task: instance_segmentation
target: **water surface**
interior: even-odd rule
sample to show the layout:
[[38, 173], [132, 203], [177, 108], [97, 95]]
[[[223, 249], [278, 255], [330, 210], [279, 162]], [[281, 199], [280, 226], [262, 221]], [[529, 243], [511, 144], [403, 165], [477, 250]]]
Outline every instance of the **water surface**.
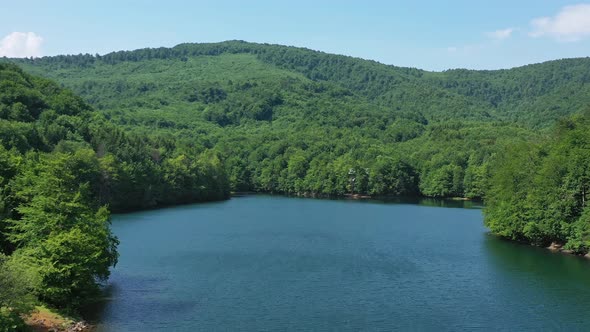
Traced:
[[268, 331], [291, 330], [337, 331], [440, 330], [490, 329], [503, 330], [590, 330], [590, 319], [585, 317], [590, 304], [590, 263], [585, 260], [503, 241], [486, 234], [480, 209], [450, 208], [434, 201], [426, 201], [421, 204], [307, 199], [266, 196], [237, 197], [225, 202], [194, 205], [116, 216], [113, 221], [113, 229], [121, 241], [119, 263], [113, 271], [108, 291], [110, 298], [97, 313], [101, 331]]

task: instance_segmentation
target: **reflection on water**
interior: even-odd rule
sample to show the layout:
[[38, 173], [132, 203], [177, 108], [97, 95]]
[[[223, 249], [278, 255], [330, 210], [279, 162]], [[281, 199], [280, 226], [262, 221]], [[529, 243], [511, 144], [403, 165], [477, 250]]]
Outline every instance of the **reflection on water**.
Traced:
[[524, 275], [535, 275], [537, 281], [543, 281], [554, 282], [558, 280], [569, 283], [578, 284], [581, 286], [588, 285], [590, 291], [590, 261], [585, 258], [551, 251], [544, 248], [534, 247], [529, 245], [516, 243], [496, 237], [492, 235], [487, 235], [485, 239], [484, 243], [488, 253], [489, 262], [494, 264], [496, 268], [501, 269], [506, 272]]
[[553, 330], [586, 331], [590, 328], [590, 322], [579, 308], [587, 308], [590, 304], [590, 262], [584, 258], [552, 252], [545, 249], [511, 242], [488, 234], [484, 241], [487, 254], [486, 261], [491, 266], [490, 270], [494, 281], [492, 285], [496, 293], [507, 298], [513, 298], [520, 307], [521, 316], [514, 319], [528, 320], [528, 324], [521, 322], [523, 329], [534, 327], [539, 330]]
[[87, 305], [81, 309], [81, 313], [85, 320], [91, 324], [95, 324], [99, 322], [101, 318], [105, 316], [106, 311], [109, 305], [109, 302], [113, 300], [117, 293], [117, 285], [109, 281], [102, 289], [102, 294], [101, 298], [94, 302]]
[[475, 209], [479, 209], [483, 208], [483, 202], [479, 200], [451, 199], [444, 199], [430, 198], [416, 197], [414, 198], [383, 198], [378, 200], [384, 203], [407, 204], [416, 204], [424, 206], [437, 207], [454, 208]]
[[[483, 201], [478, 199], [448, 198], [442, 198], [420, 197], [419, 196], [409, 197], [383, 196], [385, 197], [350, 198], [345, 197], [327, 198], [312, 198], [318, 200], [331, 200], [357, 202], [379, 204], [408, 204], [435, 207], [474, 209], [482, 209], [484, 206]], [[262, 197], [284, 197], [264, 194], [241, 194], [233, 197]], [[293, 199], [311, 199], [308, 198], [296, 196], [292, 196]]]

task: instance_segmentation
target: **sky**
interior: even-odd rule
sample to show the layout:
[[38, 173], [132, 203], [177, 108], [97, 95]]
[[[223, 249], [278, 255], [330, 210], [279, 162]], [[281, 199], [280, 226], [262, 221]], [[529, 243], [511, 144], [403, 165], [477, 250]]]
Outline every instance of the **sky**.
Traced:
[[508, 68], [555, 59], [590, 56], [590, 2], [557, 0], [484, 0], [408, 1], [334, 0], [258, 1], [218, 0], [214, 1], [146, 0], [109, 0], [91, 1], [69, 0], [0, 0], [0, 56], [17, 57], [33, 57], [80, 53], [103, 54], [114, 51], [163, 46], [170, 47], [183, 42], [216, 42], [235, 39], [256, 42], [298, 46], [331, 53], [342, 54], [374, 60], [387, 64], [437, 71], [454, 68], [487, 69]]

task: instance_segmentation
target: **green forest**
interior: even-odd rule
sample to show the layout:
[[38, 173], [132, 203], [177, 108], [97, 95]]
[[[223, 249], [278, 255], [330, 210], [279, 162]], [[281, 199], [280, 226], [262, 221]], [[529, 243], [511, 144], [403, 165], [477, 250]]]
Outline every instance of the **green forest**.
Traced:
[[590, 209], [586, 208], [590, 183], [590, 58], [567, 59], [496, 71], [453, 70], [434, 72], [385, 65], [372, 61], [286, 46], [231, 41], [211, 44], [182, 44], [174, 47], [115, 52], [104, 55], [76, 55], [23, 59], [0, 59], [0, 321], [0, 328], [22, 323], [21, 316], [39, 302], [73, 312], [100, 296], [100, 287], [117, 261], [117, 240], [109, 230], [110, 213], [229, 198], [232, 192], [257, 192], [307, 196], [413, 196], [485, 199], [485, 223], [492, 233], [509, 239], [544, 246], [556, 241], [577, 254], [586, 254], [590, 248]]
[[546, 247], [553, 242], [564, 245], [564, 248], [578, 254], [587, 254], [590, 249], [590, 209], [587, 202], [590, 197], [588, 193], [590, 189], [590, 111], [562, 120], [553, 128], [551, 137], [541, 141], [509, 145], [507, 149], [499, 153], [492, 166], [495, 170], [489, 181], [489, 188], [485, 196], [486, 205], [485, 224], [494, 233], [507, 238]]
[[169, 138], [129, 133], [111, 123], [101, 114], [96, 112], [80, 98], [49, 80], [28, 75], [15, 65], [0, 63], [0, 215], [0, 330], [10, 330], [15, 326], [22, 326], [21, 314], [28, 312], [38, 300], [54, 307], [74, 312], [100, 294], [100, 282], [108, 279], [110, 267], [116, 265], [118, 241], [109, 230], [109, 215], [111, 211], [119, 212], [165, 205], [227, 198], [229, 194], [229, 182], [217, 153], [201, 145]]

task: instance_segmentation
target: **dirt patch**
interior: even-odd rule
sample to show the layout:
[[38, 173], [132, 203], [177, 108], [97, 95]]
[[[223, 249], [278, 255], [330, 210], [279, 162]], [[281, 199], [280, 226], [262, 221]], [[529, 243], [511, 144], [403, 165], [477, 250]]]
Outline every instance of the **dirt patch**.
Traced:
[[84, 322], [76, 322], [73, 320], [43, 307], [38, 307], [26, 320], [27, 325], [35, 332], [63, 332], [86, 331], [92, 331], [92, 327]]

